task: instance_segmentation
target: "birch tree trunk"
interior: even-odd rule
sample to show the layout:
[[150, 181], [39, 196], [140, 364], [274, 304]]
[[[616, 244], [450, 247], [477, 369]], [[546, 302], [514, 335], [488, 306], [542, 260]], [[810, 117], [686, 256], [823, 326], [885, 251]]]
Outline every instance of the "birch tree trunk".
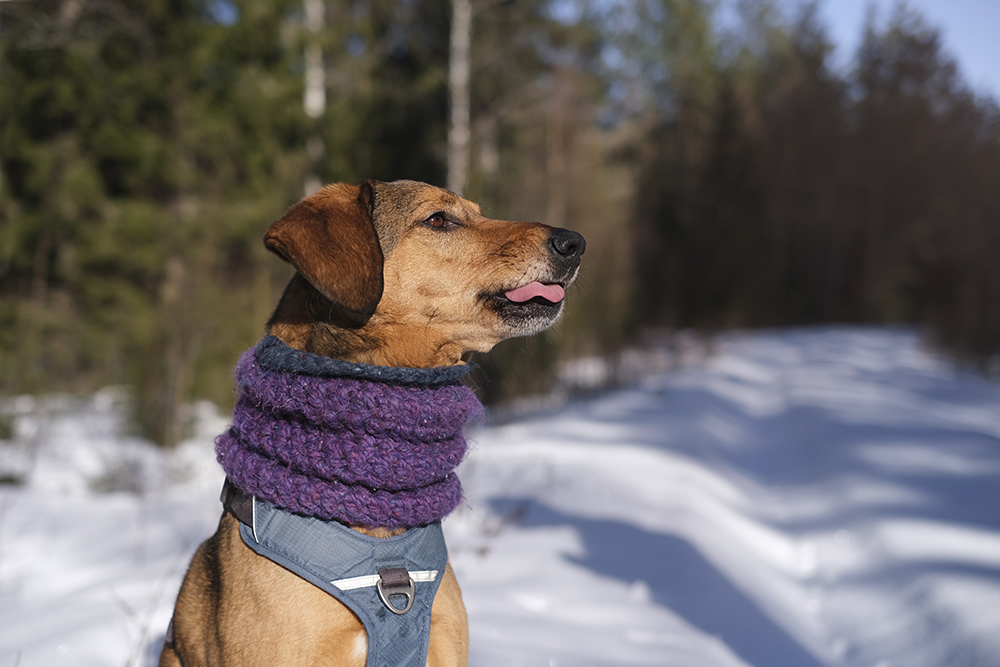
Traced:
[[447, 188], [462, 196], [467, 188], [469, 157], [470, 125], [470, 94], [469, 87], [470, 75], [472, 15], [471, 0], [452, 0], [452, 19], [450, 41], [449, 72], [450, 116], [448, 139], [448, 167]]
[[[304, 0], [305, 22], [310, 35], [305, 51], [305, 84], [303, 96], [303, 110], [309, 118], [315, 120], [322, 116], [326, 107], [326, 90], [325, 86], [326, 74], [323, 59], [323, 53], [319, 40], [320, 34], [325, 26], [325, 5], [323, 0]], [[321, 187], [322, 183], [317, 173], [324, 151], [323, 143], [314, 125], [307, 143], [307, 153], [310, 160], [310, 172], [304, 185], [303, 196], [309, 196]]]

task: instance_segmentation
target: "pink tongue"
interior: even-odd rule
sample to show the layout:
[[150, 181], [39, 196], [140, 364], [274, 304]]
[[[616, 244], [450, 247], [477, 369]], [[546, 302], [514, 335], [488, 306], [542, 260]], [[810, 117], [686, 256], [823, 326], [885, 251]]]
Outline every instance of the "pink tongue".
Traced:
[[560, 302], [564, 297], [564, 289], [557, 284], [545, 285], [538, 282], [533, 282], [522, 287], [506, 292], [505, 295], [510, 301], [517, 302], [525, 302], [531, 299], [539, 296], [551, 302], [556, 303]]

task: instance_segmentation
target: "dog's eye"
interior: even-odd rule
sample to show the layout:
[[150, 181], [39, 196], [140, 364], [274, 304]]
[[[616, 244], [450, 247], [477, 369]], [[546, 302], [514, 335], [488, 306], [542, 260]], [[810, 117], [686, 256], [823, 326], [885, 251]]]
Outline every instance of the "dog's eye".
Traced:
[[434, 229], [444, 230], [459, 226], [458, 223], [451, 219], [442, 212], [438, 212], [433, 214], [424, 221], [423, 224]]

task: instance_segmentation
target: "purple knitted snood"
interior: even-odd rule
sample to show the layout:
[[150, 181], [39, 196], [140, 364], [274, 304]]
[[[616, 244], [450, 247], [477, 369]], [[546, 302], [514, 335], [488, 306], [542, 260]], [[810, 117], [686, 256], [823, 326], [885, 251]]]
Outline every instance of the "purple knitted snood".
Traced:
[[292, 349], [274, 336], [266, 336], [256, 347], [242, 354], [235, 371], [239, 396], [230, 429], [216, 439], [216, 456], [229, 478], [238, 488], [293, 513], [358, 525], [398, 528], [425, 525], [444, 518], [462, 499], [461, 485], [454, 471], [467, 451], [461, 428], [484, 410], [472, 391], [460, 383], [468, 367], [461, 366], [426, 369], [382, 367], [346, 362]]

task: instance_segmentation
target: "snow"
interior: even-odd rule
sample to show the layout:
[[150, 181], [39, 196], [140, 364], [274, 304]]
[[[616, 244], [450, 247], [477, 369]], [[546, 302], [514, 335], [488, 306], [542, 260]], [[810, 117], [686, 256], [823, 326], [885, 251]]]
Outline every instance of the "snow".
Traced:
[[[468, 501], [445, 522], [452, 562], [469, 607], [472, 666], [556, 666], [961, 667], [1000, 663], [1000, 385], [958, 369], [923, 348], [912, 329], [820, 328], [729, 334], [714, 340], [710, 355], [657, 348], [646, 366], [654, 370], [627, 386], [469, 432], [471, 451], [460, 470]], [[0, 404], [0, 417], [14, 425], [0, 445], [0, 478], [23, 478], [23, 483], [0, 485], [0, 665], [154, 665], [177, 590], [193, 549], [216, 528], [221, 479], [211, 442], [227, 420], [208, 404], [195, 405], [196, 437], [166, 454], [127, 433], [122, 391], [110, 388], [88, 399], [19, 397]], [[598, 360], [585, 360], [564, 374], [586, 387], [613, 373]], [[643, 367], [634, 351], [629, 366]]]

